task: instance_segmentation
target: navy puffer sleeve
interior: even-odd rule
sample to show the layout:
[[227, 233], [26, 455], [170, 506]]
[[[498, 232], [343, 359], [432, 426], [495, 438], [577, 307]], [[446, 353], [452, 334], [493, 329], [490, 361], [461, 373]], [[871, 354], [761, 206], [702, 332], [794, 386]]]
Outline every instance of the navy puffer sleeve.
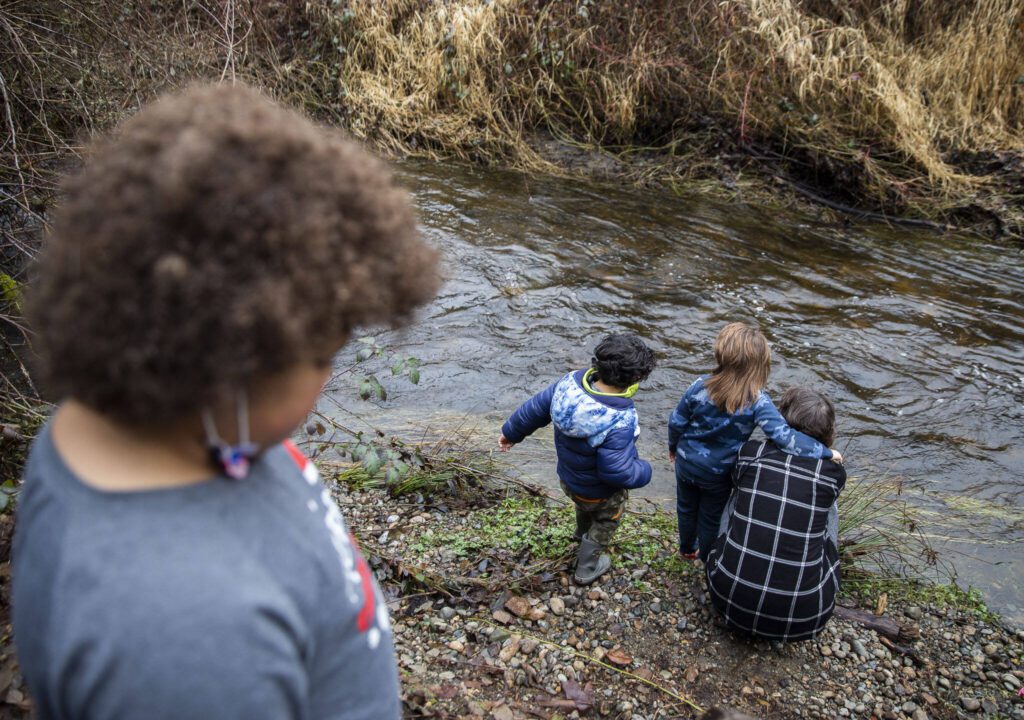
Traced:
[[639, 458], [636, 449], [633, 428], [620, 428], [609, 433], [602, 444], [597, 449], [597, 473], [601, 483], [626, 489], [641, 488], [651, 481], [652, 469], [648, 462]]
[[507, 419], [502, 428], [502, 433], [506, 439], [513, 443], [518, 443], [540, 428], [548, 425], [551, 421], [551, 401], [558, 382], [557, 381], [525, 402]]

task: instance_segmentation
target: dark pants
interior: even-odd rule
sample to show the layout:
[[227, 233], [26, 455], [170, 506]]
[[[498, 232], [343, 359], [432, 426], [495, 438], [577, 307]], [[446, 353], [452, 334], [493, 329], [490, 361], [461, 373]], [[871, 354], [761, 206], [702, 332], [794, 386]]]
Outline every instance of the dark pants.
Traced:
[[573, 493], [564, 482], [560, 482], [563, 492], [573, 500], [576, 513], [576, 529], [579, 536], [585, 534], [593, 541], [602, 546], [608, 546], [617, 528], [621, 523], [628, 496], [628, 490], [621, 490], [604, 499], [596, 499], [583, 497]]
[[732, 488], [728, 480], [719, 486], [701, 486], [681, 473], [677, 465], [676, 475], [677, 481], [677, 514], [680, 552], [687, 553], [697, 550], [702, 561], [706, 561], [709, 549], [717, 537], [723, 510], [727, 504]]

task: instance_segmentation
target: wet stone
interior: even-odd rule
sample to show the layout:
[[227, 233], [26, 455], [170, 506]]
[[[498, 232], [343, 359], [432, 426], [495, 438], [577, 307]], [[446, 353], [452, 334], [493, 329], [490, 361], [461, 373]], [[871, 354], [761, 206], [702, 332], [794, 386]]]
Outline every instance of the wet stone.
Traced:
[[962, 706], [967, 712], [975, 712], [981, 708], [981, 702], [975, 698], [963, 697], [959, 700]]

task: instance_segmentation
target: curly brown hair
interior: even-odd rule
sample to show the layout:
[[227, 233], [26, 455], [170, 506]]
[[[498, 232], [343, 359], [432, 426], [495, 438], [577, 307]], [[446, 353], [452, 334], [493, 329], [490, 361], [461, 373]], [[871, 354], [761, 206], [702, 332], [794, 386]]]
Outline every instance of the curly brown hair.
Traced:
[[407, 194], [396, 186], [387, 167], [356, 144], [243, 86], [199, 85], [159, 100], [122, 124], [112, 140], [99, 144], [81, 172], [65, 181], [65, 194], [29, 295], [29, 316], [36, 333], [40, 380], [54, 397], [72, 397], [117, 420], [151, 426], [172, 421], [261, 377], [305, 361], [327, 361], [358, 325], [407, 321], [415, 307], [431, 299], [439, 286], [437, 252], [421, 240]]

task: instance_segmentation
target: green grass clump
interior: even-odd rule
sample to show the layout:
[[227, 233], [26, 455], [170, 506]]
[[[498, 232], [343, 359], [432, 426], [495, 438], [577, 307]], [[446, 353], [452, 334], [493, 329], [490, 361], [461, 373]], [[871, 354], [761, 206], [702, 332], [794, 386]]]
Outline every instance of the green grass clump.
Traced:
[[[575, 552], [576, 544], [572, 538], [575, 527], [574, 507], [567, 503], [557, 503], [543, 497], [515, 494], [507, 497], [497, 505], [474, 512], [465, 525], [456, 528], [429, 531], [410, 545], [412, 551], [422, 553], [432, 549], [445, 548], [459, 557], [474, 560], [497, 553], [540, 562], [564, 561]], [[675, 551], [675, 518], [670, 514], [656, 509], [649, 513], [632, 511], [627, 513], [611, 544], [611, 551], [625, 567], [648, 567], [687, 574], [694, 566], [680, 560]]]
[[474, 513], [464, 526], [452, 529], [429, 531], [409, 547], [415, 551], [422, 552], [432, 548], [446, 547], [458, 557], [472, 558], [499, 550], [519, 556], [525, 555], [542, 560], [560, 559], [573, 545], [574, 517], [571, 507], [554, 505], [541, 497], [515, 495], [508, 497], [498, 505]]
[[909, 580], [952, 578], [952, 570], [942, 562], [919, 529], [921, 522], [920, 513], [906, 502], [902, 494], [902, 479], [883, 476], [867, 480], [850, 479], [838, 500], [839, 518], [839, 549], [844, 581], [869, 578], [875, 581], [884, 580], [899, 584]]
[[321, 466], [329, 470], [336, 481], [352, 489], [385, 489], [394, 497], [419, 495], [426, 499], [444, 497], [454, 500], [478, 503], [492, 501], [502, 494], [498, 482], [502, 468], [491, 452], [472, 447], [466, 437], [453, 433], [431, 444], [411, 444], [394, 437], [381, 436], [350, 443], [337, 443], [333, 445], [336, 451], [351, 458], [354, 463], [320, 462]]

